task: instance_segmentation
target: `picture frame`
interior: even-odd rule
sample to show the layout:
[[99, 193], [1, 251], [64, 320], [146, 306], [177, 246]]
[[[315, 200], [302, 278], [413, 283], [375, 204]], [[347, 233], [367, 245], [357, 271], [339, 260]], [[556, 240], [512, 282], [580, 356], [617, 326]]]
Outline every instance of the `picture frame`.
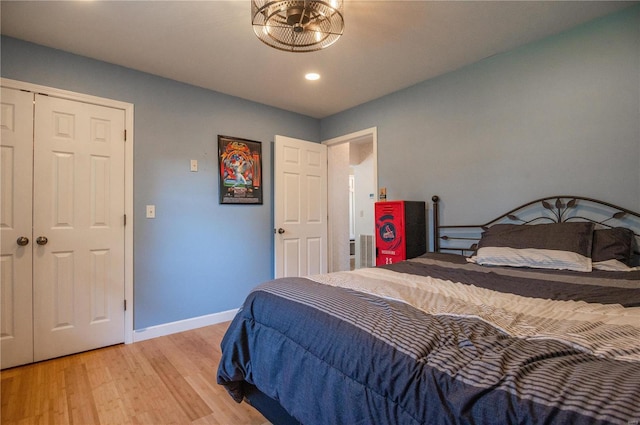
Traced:
[[263, 203], [262, 171], [262, 142], [250, 140], [230, 136], [218, 135], [219, 194], [219, 204], [248, 205], [259, 205]]

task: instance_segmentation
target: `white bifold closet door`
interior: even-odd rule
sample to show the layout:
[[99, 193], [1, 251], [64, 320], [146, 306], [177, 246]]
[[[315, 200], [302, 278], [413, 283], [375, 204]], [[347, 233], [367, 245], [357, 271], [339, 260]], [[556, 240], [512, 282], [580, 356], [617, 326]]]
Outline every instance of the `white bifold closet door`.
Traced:
[[32, 198], [33, 160], [33, 93], [2, 88], [1, 104], [0, 191], [0, 238], [1, 244], [0, 267], [0, 336], [2, 368], [9, 367], [33, 361], [32, 256]]
[[2, 324], [0, 338], [3, 368], [124, 342], [124, 110], [4, 88], [2, 92], [2, 284], [1, 296]]

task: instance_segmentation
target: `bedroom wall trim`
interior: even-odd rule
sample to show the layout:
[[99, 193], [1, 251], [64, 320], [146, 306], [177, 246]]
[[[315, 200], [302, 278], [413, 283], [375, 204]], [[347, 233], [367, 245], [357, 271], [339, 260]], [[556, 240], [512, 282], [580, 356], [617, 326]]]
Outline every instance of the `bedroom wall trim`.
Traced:
[[133, 178], [134, 162], [134, 104], [117, 100], [40, 85], [6, 78], [0, 78], [0, 85], [4, 87], [29, 91], [79, 102], [90, 103], [124, 110], [126, 135], [124, 171], [125, 175], [125, 186], [124, 190], [125, 202], [125, 216], [129, 218], [125, 227], [125, 237], [124, 246], [125, 254], [124, 297], [127, 302], [125, 311], [124, 340], [126, 344], [133, 342], [134, 319], [134, 277], [133, 273], [134, 219], [133, 194], [134, 182]]
[[177, 321], [149, 327], [147, 328], [135, 330], [133, 337], [133, 342], [138, 342], [175, 333], [187, 331], [232, 320], [240, 309], [233, 309], [225, 311]]

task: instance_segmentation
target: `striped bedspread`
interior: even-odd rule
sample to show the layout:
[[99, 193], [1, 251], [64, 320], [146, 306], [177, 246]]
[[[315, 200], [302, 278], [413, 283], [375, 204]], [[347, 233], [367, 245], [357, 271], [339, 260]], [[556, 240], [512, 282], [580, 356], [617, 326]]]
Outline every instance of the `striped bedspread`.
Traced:
[[271, 281], [255, 288], [232, 323], [222, 343], [223, 356], [218, 371], [218, 380], [238, 402], [242, 400], [242, 382], [249, 382], [274, 399], [303, 424], [590, 424], [595, 423], [640, 424], [640, 273], [535, 271], [530, 269], [490, 268], [468, 263], [455, 256], [433, 254], [387, 267]]

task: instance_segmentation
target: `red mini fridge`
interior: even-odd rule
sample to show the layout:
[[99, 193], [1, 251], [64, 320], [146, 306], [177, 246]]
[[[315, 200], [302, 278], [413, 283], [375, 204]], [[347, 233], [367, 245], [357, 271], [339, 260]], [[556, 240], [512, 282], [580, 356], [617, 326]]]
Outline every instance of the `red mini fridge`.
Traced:
[[422, 255], [426, 252], [426, 203], [421, 201], [388, 201], [375, 203], [376, 243], [376, 266], [395, 263]]

